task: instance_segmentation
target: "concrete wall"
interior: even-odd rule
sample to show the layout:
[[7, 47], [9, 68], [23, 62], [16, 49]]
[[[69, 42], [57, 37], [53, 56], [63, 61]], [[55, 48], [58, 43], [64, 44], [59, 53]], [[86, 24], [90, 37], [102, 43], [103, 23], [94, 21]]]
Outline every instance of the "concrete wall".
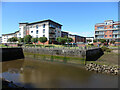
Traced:
[[2, 61], [6, 61], [11, 60], [20, 59], [24, 58], [24, 56], [22, 48], [0, 48], [0, 55], [2, 55]]

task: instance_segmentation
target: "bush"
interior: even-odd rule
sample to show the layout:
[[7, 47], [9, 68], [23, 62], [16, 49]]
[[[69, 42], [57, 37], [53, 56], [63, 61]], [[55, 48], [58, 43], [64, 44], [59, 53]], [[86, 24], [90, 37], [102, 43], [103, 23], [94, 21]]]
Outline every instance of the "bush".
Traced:
[[93, 44], [89, 44], [87, 45], [94, 46]]
[[110, 48], [103, 46], [101, 47], [102, 51], [105, 51]]
[[102, 51], [111, 52], [112, 50], [107, 47], [103, 46], [101, 47]]

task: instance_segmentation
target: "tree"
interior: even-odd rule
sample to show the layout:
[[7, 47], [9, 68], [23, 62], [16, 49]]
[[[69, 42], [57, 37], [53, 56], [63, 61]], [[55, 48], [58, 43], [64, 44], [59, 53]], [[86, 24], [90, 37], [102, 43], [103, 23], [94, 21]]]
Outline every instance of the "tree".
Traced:
[[92, 40], [90, 39], [88, 39], [87, 42], [92, 42]]
[[96, 40], [95, 38], [93, 41], [94, 43], [98, 41]]
[[38, 38], [33, 38], [32, 37], [31, 42], [35, 43], [35, 47], [37, 42], [38, 42]]
[[113, 44], [116, 42], [113, 40], [111, 41], [109, 42]]
[[18, 41], [18, 38], [17, 37], [14, 37], [10, 38], [6, 41], [10, 42], [14, 42]]
[[18, 38], [16, 37], [12, 37], [12, 42], [14, 42], [18, 41]]
[[99, 39], [99, 40], [101, 43], [105, 43], [106, 41], [106, 39]]
[[63, 43], [67, 42], [67, 38], [61, 37], [57, 37], [56, 41], [57, 39], [57, 43], [58, 42], [62, 44], [65, 44]]
[[47, 40], [47, 38], [45, 37], [41, 37], [38, 39], [42, 44], [43, 42], [43, 46], [44, 44]]
[[71, 38], [67, 38], [67, 42], [69, 43], [73, 41], [73, 39]]
[[31, 37], [31, 35], [27, 35], [24, 37], [24, 41], [26, 44], [30, 44], [31, 42], [32, 35]]
[[12, 42], [12, 38], [10, 38], [6, 41], [8, 42]]
[[24, 42], [24, 38], [20, 38], [19, 41], [19, 43], [23, 43]]

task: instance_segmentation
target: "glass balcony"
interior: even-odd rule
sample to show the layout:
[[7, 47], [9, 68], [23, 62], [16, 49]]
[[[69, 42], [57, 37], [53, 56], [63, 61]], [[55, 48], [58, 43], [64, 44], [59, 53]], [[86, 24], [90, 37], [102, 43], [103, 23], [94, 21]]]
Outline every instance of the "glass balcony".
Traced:
[[55, 34], [55, 30], [49, 30], [50, 35], [51, 34]]
[[55, 38], [56, 36], [51, 34], [50, 33], [49, 38]]

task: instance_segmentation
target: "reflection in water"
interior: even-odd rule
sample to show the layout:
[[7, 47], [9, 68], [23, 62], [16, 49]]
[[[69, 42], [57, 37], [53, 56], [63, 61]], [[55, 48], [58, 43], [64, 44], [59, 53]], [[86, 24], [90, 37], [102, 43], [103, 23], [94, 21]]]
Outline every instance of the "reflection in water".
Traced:
[[43, 62], [36, 60], [13, 60], [15, 61], [11, 61], [3, 62], [2, 65], [3, 65], [2, 70], [3, 68], [2, 73], [3, 77], [11, 81], [11, 80], [15, 82], [17, 85], [21, 85], [22, 86], [32, 88], [30, 87], [37, 88], [71, 88], [75, 88], [94, 87], [98, 88], [101, 87], [109, 87], [107, 88], [117, 87], [117, 76], [106, 75], [102, 74], [98, 74], [93, 72], [89, 72], [79, 67], [73, 66], [67, 64], [63, 64], [52, 62]]

